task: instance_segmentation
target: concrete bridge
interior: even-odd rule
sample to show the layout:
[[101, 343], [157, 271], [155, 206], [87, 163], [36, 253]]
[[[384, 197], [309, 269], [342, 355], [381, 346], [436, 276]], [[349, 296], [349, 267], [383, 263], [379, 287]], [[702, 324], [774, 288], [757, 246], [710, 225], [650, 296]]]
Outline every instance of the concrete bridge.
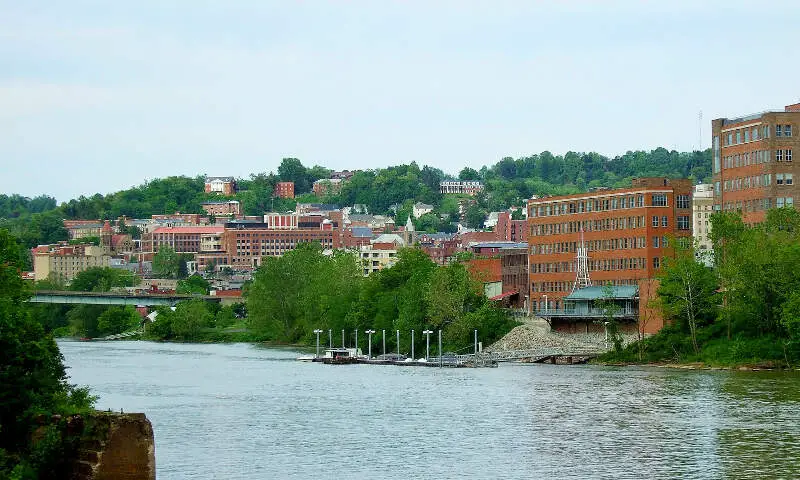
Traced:
[[214, 302], [221, 302], [223, 298], [218, 296], [182, 294], [134, 294], [114, 292], [84, 292], [62, 291], [47, 291], [41, 290], [35, 292], [28, 301], [36, 303], [83, 304], [118, 305], [147, 306], [173, 306], [182, 301], [196, 299]]

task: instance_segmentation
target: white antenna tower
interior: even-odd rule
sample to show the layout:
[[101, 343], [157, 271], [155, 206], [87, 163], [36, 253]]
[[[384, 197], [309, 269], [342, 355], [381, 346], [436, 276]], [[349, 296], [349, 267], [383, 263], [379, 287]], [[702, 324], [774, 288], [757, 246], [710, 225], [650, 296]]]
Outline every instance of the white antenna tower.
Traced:
[[698, 124], [699, 128], [698, 137], [698, 144], [697, 149], [698, 151], [702, 151], [702, 125], [703, 115], [702, 110], [700, 110], [699, 115], [699, 120]]
[[576, 264], [576, 279], [572, 291], [573, 293], [576, 289], [585, 288], [591, 286], [591, 281], [589, 276], [588, 259], [588, 255], [584, 240], [582, 227], [580, 231], [581, 235], [580, 243], [577, 249]]

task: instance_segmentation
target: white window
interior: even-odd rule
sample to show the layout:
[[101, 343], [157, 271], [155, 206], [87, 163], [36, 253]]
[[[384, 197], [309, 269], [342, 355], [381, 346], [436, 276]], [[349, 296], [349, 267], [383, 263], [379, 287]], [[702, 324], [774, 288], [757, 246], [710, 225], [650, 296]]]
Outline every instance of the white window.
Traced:
[[779, 149], [775, 151], [777, 152], [776, 153], [775, 157], [777, 162], [782, 162], [783, 160], [783, 150]]
[[781, 137], [782, 135], [782, 125], [775, 125], [775, 136], [777, 137]]
[[668, 225], [668, 217], [666, 216], [662, 216], [661, 221], [661, 226], [663, 227], [667, 227]]
[[785, 184], [788, 185], [792, 185], [793, 183], [793, 175], [792, 173], [789, 173], [785, 174]]
[[777, 197], [776, 200], [776, 207], [778, 208], [782, 208], [784, 205], [784, 197]]
[[788, 208], [789, 207], [793, 206], [793, 197], [786, 197], [785, 200], [785, 204]]
[[776, 181], [776, 185], [783, 185], [784, 183], [784, 174], [782, 173], [778, 173], [775, 175]]
[[792, 161], [792, 149], [787, 149], [785, 152], [785, 161], [790, 162]]
[[792, 130], [791, 125], [785, 125], [784, 128], [784, 136], [790, 137], [791, 135], [792, 137]]

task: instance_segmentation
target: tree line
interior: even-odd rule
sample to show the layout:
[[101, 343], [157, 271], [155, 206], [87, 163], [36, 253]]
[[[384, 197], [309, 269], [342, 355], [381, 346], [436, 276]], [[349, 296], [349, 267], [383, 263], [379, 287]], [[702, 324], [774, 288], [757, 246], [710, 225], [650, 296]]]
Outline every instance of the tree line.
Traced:
[[[465, 264], [457, 263], [444, 267], [437, 266], [419, 249], [405, 249], [400, 251], [395, 265], [364, 277], [358, 256], [347, 252], [336, 252], [326, 256], [318, 244], [304, 244], [281, 257], [266, 258], [246, 292], [249, 327], [264, 338], [275, 342], [313, 344], [314, 329], [333, 330], [336, 345], [340, 344], [339, 333], [345, 330], [348, 346], [354, 342], [356, 330], [361, 332], [359, 345], [366, 351], [366, 338], [362, 332], [368, 329], [393, 331], [402, 330], [400, 351], [410, 353], [410, 330], [416, 330], [416, 352], [424, 352], [424, 339], [421, 333], [424, 329], [442, 330], [445, 348], [449, 350], [464, 350], [472, 347], [474, 329], [479, 330], [480, 340], [489, 345], [516, 325], [505, 310], [497, 307], [483, 295], [482, 286], [471, 278]], [[397, 347], [395, 337], [387, 339], [387, 350], [394, 351]]]

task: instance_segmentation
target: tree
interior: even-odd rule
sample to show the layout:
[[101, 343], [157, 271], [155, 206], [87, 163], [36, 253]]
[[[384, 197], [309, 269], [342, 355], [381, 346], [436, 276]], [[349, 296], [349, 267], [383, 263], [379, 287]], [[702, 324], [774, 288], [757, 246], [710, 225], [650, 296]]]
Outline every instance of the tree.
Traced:
[[171, 323], [171, 328], [174, 338], [185, 341], [190, 341], [197, 338], [203, 329], [213, 325], [214, 316], [209, 310], [206, 302], [202, 300], [198, 299], [181, 302], [177, 305], [175, 310], [172, 314]]
[[201, 276], [197, 274], [193, 274], [185, 280], [179, 280], [177, 283], [176, 293], [181, 294], [197, 294], [206, 295], [209, 293], [210, 283]]
[[597, 302], [597, 306], [601, 309], [603, 317], [603, 322], [608, 339], [610, 339], [616, 352], [622, 351], [622, 339], [619, 330], [619, 326], [617, 316], [621, 309], [615, 300], [615, 290], [612, 282], [607, 282], [603, 287], [602, 295], [601, 299]]
[[290, 181], [295, 183], [295, 192], [300, 193], [305, 193], [311, 191], [311, 183], [308, 171], [298, 158], [284, 158], [278, 168], [277, 172], [281, 181]]
[[161, 245], [157, 253], [154, 255], [152, 264], [153, 272], [161, 278], [179, 278], [181, 270], [181, 264], [183, 261], [180, 255], [176, 253], [172, 247], [165, 245]]
[[123, 307], [110, 307], [97, 318], [97, 327], [101, 335], [112, 335], [128, 331], [138, 326], [140, 322], [141, 318], [132, 306], [127, 306]]
[[69, 288], [74, 291], [93, 292], [106, 292], [111, 290], [116, 287], [128, 287], [138, 285], [138, 278], [131, 272], [113, 268], [105, 267], [91, 267], [78, 273], [72, 281]]
[[[36, 413], [56, 412], [60, 413], [76, 408], [88, 408], [92, 400], [85, 389], [74, 389], [67, 384], [63, 360], [56, 344], [51, 336], [45, 334], [40, 324], [32, 319], [28, 313], [26, 301], [30, 293], [20, 277], [19, 246], [6, 230], [0, 230], [0, 333], [0, 424], [0, 454], [7, 450], [17, 455], [24, 455], [33, 417]], [[2, 469], [6, 465], [0, 465], [0, 476], [6, 476]]]
[[480, 180], [480, 174], [474, 169], [468, 167], [464, 167], [459, 174], [459, 180], [470, 181]]
[[473, 204], [468, 207], [465, 214], [465, 221], [466, 225], [470, 228], [482, 228], [487, 215], [486, 211], [477, 204]]
[[688, 331], [695, 355], [700, 352], [697, 336], [698, 328], [713, 321], [717, 315], [717, 293], [718, 285], [716, 276], [708, 267], [696, 261], [692, 252], [691, 248], [675, 245], [675, 257], [665, 259], [665, 264], [658, 276], [660, 283], [657, 291], [662, 301], [662, 308], [666, 318], [676, 321], [684, 331]]

